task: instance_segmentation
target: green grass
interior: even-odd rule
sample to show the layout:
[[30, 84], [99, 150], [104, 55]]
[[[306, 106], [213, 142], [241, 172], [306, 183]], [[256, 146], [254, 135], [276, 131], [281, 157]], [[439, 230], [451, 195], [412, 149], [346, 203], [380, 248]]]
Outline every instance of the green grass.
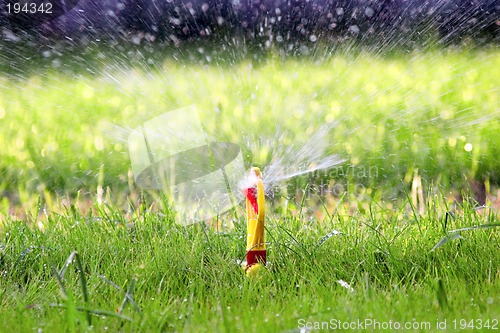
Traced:
[[[430, 322], [432, 331], [437, 331], [436, 322], [447, 320], [448, 330], [458, 330], [463, 320], [489, 321], [491, 327], [500, 320], [500, 260], [496, 190], [500, 181], [500, 124], [499, 120], [500, 53], [495, 50], [461, 51], [444, 50], [385, 56], [368, 53], [338, 53], [323, 59], [282, 59], [272, 56], [257, 61], [241, 59], [229, 65], [214, 57], [211, 63], [154, 56], [154, 66], [146, 68], [105, 56], [94, 70], [98, 75], [85, 74], [85, 58], [61, 58], [60, 69], [50, 67], [52, 59], [40, 60], [40, 68], [30, 70], [25, 78], [0, 73], [0, 322], [0, 332], [48, 331], [249, 331], [300, 331], [301, 324], [337, 320], [348, 322], [369, 319], [381, 322]], [[132, 182], [126, 142], [111, 138], [110, 123], [131, 129], [164, 112], [196, 103], [207, 131], [217, 139], [238, 143], [243, 147], [246, 165], [265, 166], [273, 154], [295, 142], [304, 142], [324, 123], [334, 124], [328, 152], [338, 154], [347, 161], [336, 169], [298, 179], [270, 203], [267, 235], [269, 267], [256, 279], [247, 279], [237, 262], [245, 257], [245, 224], [241, 210], [224, 220], [235, 227], [182, 226], [174, 223], [169, 207], [154, 193], [143, 193]], [[467, 186], [475, 182], [484, 183], [488, 208], [476, 209], [467, 197]], [[415, 207], [411, 188], [416, 169], [422, 177], [425, 205]], [[341, 184], [347, 193], [330, 195], [336, 184]], [[325, 194], [308, 191], [321, 185], [329, 185]], [[454, 229], [477, 227], [458, 232], [464, 238], [455, 238]], [[453, 200], [465, 189], [461, 205]], [[297, 190], [309, 194], [303, 198], [295, 195]], [[340, 280], [347, 282], [353, 290], [341, 286]], [[449, 240], [431, 251], [446, 236]], [[279, 142], [265, 140], [274, 138], [278, 130]]]
[[[328, 220], [306, 222], [293, 218], [274, 218], [269, 221], [267, 236], [269, 268], [256, 279], [248, 279], [236, 261], [245, 257], [245, 221], [236, 221], [234, 229], [221, 233], [201, 225], [185, 227], [173, 223], [167, 210], [164, 215], [150, 212], [138, 213], [132, 219], [117, 218], [111, 208], [100, 205], [92, 216], [82, 216], [69, 210], [63, 215], [20, 221], [12, 221], [2, 229], [0, 260], [3, 275], [0, 280], [1, 308], [0, 321], [4, 331], [28, 332], [41, 328], [45, 331], [87, 331], [92, 325], [93, 331], [229, 331], [294, 331], [302, 323], [301, 319], [311, 323], [331, 320], [352, 321], [370, 319], [382, 322], [430, 322], [434, 328], [436, 321], [465, 319], [498, 320], [500, 316], [500, 257], [496, 245], [500, 240], [496, 227], [461, 232], [463, 239], [452, 240], [431, 251], [444, 235], [445, 215], [414, 216], [411, 210], [387, 210], [373, 205], [369, 213], [352, 215], [342, 204]], [[468, 226], [499, 225], [498, 216], [466, 207], [447, 221], [447, 230]], [[75, 260], [65, 267], [66, 259], [76, 250], [81, 262], [81, 271]], [[123, 312], [118, 313], [131, 283], [135, 284]], [[56, 276], [64, 269], [64, 294]], [[352, 292], [340, 285], [339, 280], [345, 281], [353, 288]], [[78, 308], [92, 310], [89, 320]], [[334, 230], [342, 231], [341, 235], [325, 236]]]

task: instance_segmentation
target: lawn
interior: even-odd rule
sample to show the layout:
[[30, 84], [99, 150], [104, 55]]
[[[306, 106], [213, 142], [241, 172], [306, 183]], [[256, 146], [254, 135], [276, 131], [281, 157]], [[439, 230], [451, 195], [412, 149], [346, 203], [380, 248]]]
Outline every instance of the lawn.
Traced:
[[[166, 54], [127, 53], [127, 60], [111, 51], [88, 50], [81, 54], [35, 56], [38, 66], [11, 69], [3, 58], [0, 91], [0, 332], [56, 331], [193, 331], [304, 332], [312, 329], [377, 331], [403, 328], [416, 331], [500, 330], [500, 265], [498, 217], [500, 172], [500, 54], [496, 49], [470, 50], [443, 49], [386, 55], [357, 50], [304, 57], [281, 57], [275, 53], [229, 60], [211, 50], [199, 48], [190, 53]], [[247, 278], [237, 262], [245, 258], [246, 228], [242, 206], [216, 222], [186, 226], [176, 223], [166, 197], [153, 191], [143, 191], [135, 185], [128, 155], [127, 134], [135, 127], [170, 110], [196, 104], [205, 130], [216, 140], [237, 143], [242, 149], [246, 167], [256, 165], [264, 169], [275, 157], [287, 152], [285, 163], [293, 163], [293, 155], [322, 125], [329, 128], [324, 155], [337, 154], [344, 163], [278, 184], [268, 199], [267, 239], [269, 265], [258, 277]]]

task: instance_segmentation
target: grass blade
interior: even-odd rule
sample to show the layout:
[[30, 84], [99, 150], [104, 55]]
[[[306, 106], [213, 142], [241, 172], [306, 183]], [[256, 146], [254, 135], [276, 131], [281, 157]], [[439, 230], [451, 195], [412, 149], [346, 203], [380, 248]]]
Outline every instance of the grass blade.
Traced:
[[133, 293], [135, 286], [135, 280], [136, 279], [132, 278], [128, 289], [120, 307], [117, 314], [121, 314], [124, 310], [127, 303], [128, 302], [130, 302], [138, 313], [141, 313], [141, 310], [133, 298]]
[[52, 273], [53, 273], [56, 278], [62, 294], [65, 299], [67, 298], [67, 292], [64, 284], [63, 279], [60, 275], [53, 263], [50, 260], [50, 265]]
[[491, 224], [487, 224], [481, 225], [462, 228], [450, 231], [449, 234], [442, 238], [431, 250], [431, 252], [442, 246], [446, 243], [455, 239], [460, 239], [464, 238], [458, 232], [473, 230], [488, 229], [486, 228], [500, 227], [500, 223], [493, 223]]
[[118, 290], [123, 292], [123, 289], [112, 281], [108, 279], [104, 276], [100, 275], [98, 275], [98, 279], [99, 278], [113, 287]]
[[[84, 307], [76, 307], [74, 308], [78, 311], [84, 311], [91, 314], [102, 316], [112, 317], [124, 320], [131, 321], [132, 321], [132, 318], [110, 311], [96, 309], [92, 309]], [[53, 303], [48, 305], [51, 307], [66, 309], [68, 307], [67, 306]]]
[[449, 306], [448, 301], [446, 290], [445, 290], [443, 281], [444, 280], [440, 279], [438, 281], [437, 291], [436, 289], [436, 295], [440, 308], [444, 310], [448, 309]]
[[[89, 299], [89, 297], [87, 285], [85, 274], [83, 268], [82, 262], [79, 254], [75, 251], [76, 263], [77, 267], [82, 290], [83, 298], [85, 305], [88, 305]], [[91, 319], [90, 312], [87, 311], [86, 316], [89, 327], [91, 324]]]
[[448, 242], [457, 239], [462, 239], [463, 237], [457, 232], [451, 232], [451, 233], [442, 238], [431, 250], [430, 252], [432, 252], [436, 250], [438, 248], [442, 246]]
[[[142, 313], [142, 312], [139, 306], [135, 301], [132, 294], [135, 287], [135, 279], [132, 279], [131, 283], [126, 293], [125, 294], [125, 298], [123, 301], [119, 311], [123, 311], [125, 304], [127, 300], [132, 304], [134, 308], [138, 313]], [[98, 277], [116, 289], [122, 292], [125, 292], [122, 288], [112, 281], [101, 275], [98, 276]]]
[[483, 229], [491, 228], [496, 227], [500, 227], [500, 223], [495, 223], [491, 224], [487, 224], [475, 226], [468, 227], [457, 229], [450, 232], [456, 232], [472, 230]]
[[64, 266], [61, 269], [58, 274], [62, 280], [63, 278], [64, 280], [64, 276], [66, 271], [69, 266], [73, 261], [75, 257], [76, 253], [77, 255], [76, 251], [73, 251], [70, 255], [65, 262]]
[[317, 245], [317, 247], [320, 247], [322, 244], [335, 235], [341, 235], [343, 234], [339, 231], [334, 229], [335, 230], [333, 230], [321, 238]]

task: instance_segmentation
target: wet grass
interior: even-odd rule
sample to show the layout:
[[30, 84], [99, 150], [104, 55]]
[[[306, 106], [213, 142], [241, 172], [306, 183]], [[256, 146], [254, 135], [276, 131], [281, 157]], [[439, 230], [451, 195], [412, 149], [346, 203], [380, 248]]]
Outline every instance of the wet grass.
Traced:
[[[437, 330], [437, 323], [447, 321], [447, 330], [477, 329], [480, 322], [499, 329], [500, 263], [496, 188], [500, 180], [500, 141], [499, 102], [500, 54], [496, 50], [427, 52], [387, 57], [366, 53], [341, 53], [322, 60], [268, 58], [260, 62], [241, 60], [232, 65], [217, 66], [214, 59], [187, 64], [168, 57], [139, 69], [104, 56], [97, 75], [68, 70], [64, 58], [45, 60], [52, 64], [23, 77], [0, 75], [0, 281], [0, 330], [25, 332], [34, 330], [51, 331], [298, 331], [320, 322], [350, 321], [407, 322]], [[153, 193], [142, 193], [134, 186], [129, 169], [126, 141], [112, 124], [131, 129], [159, 114], [190, 104], [198, 104], [205, 127], [217, 140], [234, 142], [243, 146], [247, 165], [266, 165], [275, 149], [306, 141], [322, 123], [332, 123], [330, 153], [337, 153], [347, 161], [336, 169], [299, 179], [274, 200], [275, 207], [270, 208], [267, 237], [270, 266], [256, 279], [247, 279], [236, 262], [245, 256], [245, 225], [243, 219], [229, 217], [235, 228], [186, 227], [175, 224], [167, 206]], [[472, 204], [477, 198], [456, 203], [456, 194], [479, 183], [488, 208], [478, 208]], [[294, 196], [297, 189], [308, 195], [301, 197]]]
[[[431, 325], [431, 331], [437, 331], [436, 323], [447, 321], [447, 331], [456, 331], [465, 319], [468, 325], [489, 321], [491, 328], [500, 320], [500, 256], [497, 250], [500, 221], [491, 211], [464, 206], [451, 217], [443, 209], [422, 215], [415, 215], [409, 209], [387, 210], [374, 205], [367, 214], [351, 214], [346, 206], [341, 205], [324, 221], [279, 217], [270, 219], [267, 229], [269, 267], [256, 278], [248, 279], [236, 261], [245, 257], [245, 223], [238, 220], [233, 228], [221, 232], [199, 225], [184, 227], [174, 223], [168, 211], [157, 213], [139, 211], [129, 220], [112, 218], [120, 215], [107, 205], [96, 206], [92, 215], [83, 216], [71, 210], [63, 214], [10, 222], [1, 229], [0, 263], [2, 270], [0, 280], [1, 307], [0, 318], [3, 330], [20, 332], [47, 331], [204, 331], [292, 332], [324, 322], [335, 325], [339, 322], [377, 321], [384, 325], [390, 321], [415, 325]], [[452, 239], [433, 250], [434, 246], [453, 230], [469, 226], [484, 227], [459, 232], [462, 238]], [[367, 324], [366, 331], [380, 331]]]

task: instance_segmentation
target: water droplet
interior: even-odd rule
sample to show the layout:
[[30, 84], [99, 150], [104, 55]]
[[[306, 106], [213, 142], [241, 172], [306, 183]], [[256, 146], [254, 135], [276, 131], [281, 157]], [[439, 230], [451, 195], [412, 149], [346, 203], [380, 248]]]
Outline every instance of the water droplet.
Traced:
[[352, 34], [358, 34], [360, 31], [359, 27], [357, 25], [353, 25], [349, 27], [348, 31]]
[[367, 7], [365, 10], [365, 15], [370, 18], [374, 15], [374, 11], [371, 7]]
[[52, 62], [52, 67], [57, 68], [59, 68], [61, 65], [62, 64], [60, 59], [54, 59]]
[[20, 38], [11, 31], [7, 29], [3, 29], [3, 35], [6, 40], [13, 42], [17, 42], [21, 40]]

